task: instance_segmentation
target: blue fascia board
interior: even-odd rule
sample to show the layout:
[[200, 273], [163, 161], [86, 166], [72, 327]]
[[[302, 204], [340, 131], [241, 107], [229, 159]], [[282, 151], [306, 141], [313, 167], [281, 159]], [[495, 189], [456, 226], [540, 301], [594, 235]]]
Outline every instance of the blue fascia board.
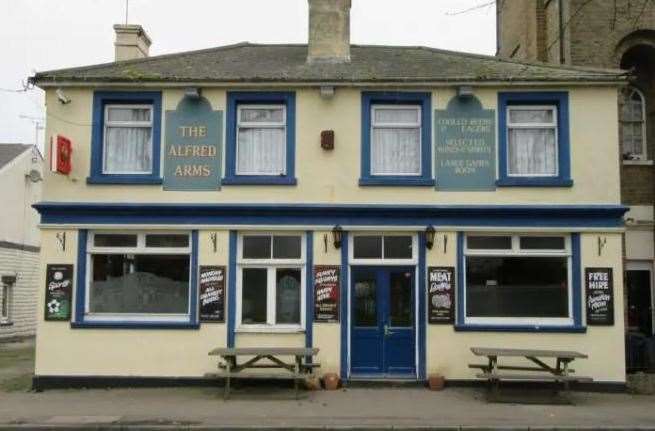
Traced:
[[117, 322], [111, 321], [87, 321], [83, 322], [71, 322], [70, 327], [74, 329], [156, 329], [199, 329], [199, 323], [179, 322], [153, 322], [121, 321]]
[[572, 187], [574, 183], [572, 179], [563, 179], [555, 177], [549, 178], [543, 178], [535, 177], [523, 178], [505, 177], [507, 178], [500, 179], [495, 182], [498, 187]]
[[218, 204], [122, 203], [82, 203], [42, 202], [32, 206], [41, 214], [41, 224], [176, 224], [180, 225], [219, 224], [245, 225], [252, 224], [309, 225], [331, 226], [336, 225], [372, 225], [395, 226], [417, 225], [454, 226], [458, 227], [475, 226], [504, 227], [619, 228], [624, 226], [623, 216], [628, 207], [620, 205], [401, 205], [360, 204], [340, 205], [316, 204]]
[[392, 176], [390, 177], [384, 176], [382, 177], [368, 177], [359, 179], [359, 186], [387, 186], [410, 187], [424, 186], [429, 187], [435, 187], [435, 179], [416, 177], [406, 177]]
[[226, 177], [221, 180], [221, 185], [291, 185], [289, 186], [297, 185], [297, 180], [295, 177], [279, 176], [237, 176]]
[[97, 176], [87, 177], [86, 182], [88, 184], [103, 185], [161, 185], [163, 181], [161, 177], [154, 177], [147, 175], [142, 176], [140, 175], [99, 175]]

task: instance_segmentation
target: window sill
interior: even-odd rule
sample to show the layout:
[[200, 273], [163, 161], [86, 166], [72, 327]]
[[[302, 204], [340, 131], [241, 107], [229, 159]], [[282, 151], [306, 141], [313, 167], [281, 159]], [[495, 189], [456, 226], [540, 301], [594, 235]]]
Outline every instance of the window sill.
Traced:
[[586, 333], [587, 328], [583, 326], [550, 326], [528, 325], [484, 325], [462, 324], [456, 324], [454, 330], [460, 332], [511, 332], [534, 333]]
[[9, 327], [14, 325], [14, 322], [10, 321], [1, 321], [0, 323], [0, 327]]
[[295, 177], [275, 176], [236, 176], [232, 177], [226, 177], [221, 180], [221, 185], [282, 185], [293, 186], [297, 185], [297, 181]]
[[251, 327], [243, 326], [235, 330], [236, 333], [269, 333], [271, 334], [288, 333], [292, 334], [297, 333], [305, 333], [305, 329], [298, 327], [286, 327], [264, 326], [255, 326]]
[[111, 329], [199, 329], [199, 323], [179, 322], [147, 322], [125, 321], [90, 321], [88, 322], [71, 322], [70, 327], [74, 329], [84, 329], [88, 328]]
[[162, 185], [162, 178], [150, 176], [130, 175], [104, 175], [102, 176], [91, 176], [86, 179], [87, 184], [91, 184], [110, 185], [114, 184], [121, 185]]
[[655, 163], [654, 162], [653, 160], [624, 160], [621, 162], [625, 165], [651, 166]]
[[508, 178], [503, 178], [496, 181], [496, 185], [499, 187], [573, 187], [573, 180], [570, 179], [554, 178], [526, 177], [506, 177]]
[[431, 178], [413, 177], [367, 177], [365, 178], [360, 178], [359, 182], [359, 186], [377, 186], [408, 187], [435, 187], [435, 180]]

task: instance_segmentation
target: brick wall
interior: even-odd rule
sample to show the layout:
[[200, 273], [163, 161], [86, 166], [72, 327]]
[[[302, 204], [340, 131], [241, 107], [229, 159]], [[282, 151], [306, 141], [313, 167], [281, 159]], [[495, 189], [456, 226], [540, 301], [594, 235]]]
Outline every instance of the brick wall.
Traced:
[[498, 55], [504, 57], [520, 60], [536, 59], [538, 55], [537, 36], [537, 0], [497, 0], [501, 24], [499, 29], [500, 43]]
[[655, 200], [655, 190], [653, 186], [655, 179], [653, 166], [629, 165], [623, 165], [621, 179], [621, 190], [623, 203], [627, 205], [652, 205]]

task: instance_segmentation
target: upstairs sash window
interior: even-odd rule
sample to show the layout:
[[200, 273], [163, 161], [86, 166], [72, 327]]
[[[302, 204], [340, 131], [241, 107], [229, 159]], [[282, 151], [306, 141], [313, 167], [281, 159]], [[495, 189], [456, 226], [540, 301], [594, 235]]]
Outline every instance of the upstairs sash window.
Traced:
[[286, 175], [286, 109], [284, 105], [240, 105], [238, 109], [237, 127], [236, 170], [236, 175]]
[[371, 175], [421, 175], [421, 107], [414, 105], [403, 106], [399, 105], [386, 106], [382, 105], [373, 105], [372, 109], [371, 134]]
[[507, 107], [508, 149], [508, 176], [558, 176], [557, 131], [557, 108], [553, 106], [529, 106], [511, 106]]
[[646, 151], [646, 121], [645, 100], [642, 93], [637, 89], [633, 87], [628, 87], [621, 93], [619, 110], [620, 120], [620, 135], [622, 152], [624, 160], [644, 160], [647, 158]]
[[104, 119], [103, 174], [151, 174], [153, 169], [152, 163], [153, 159], [153, 110], [152, 105], [106, 105]]

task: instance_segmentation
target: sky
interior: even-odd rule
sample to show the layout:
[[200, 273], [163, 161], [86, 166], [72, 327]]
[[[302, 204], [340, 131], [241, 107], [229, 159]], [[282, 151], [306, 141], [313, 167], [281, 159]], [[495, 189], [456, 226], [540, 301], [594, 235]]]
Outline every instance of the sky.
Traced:
[[[43, 93], [39, 88], [19, 92], [28, 76], [40, 71], [109, 62], [114, 58], [114, 23], [125, 23], [126, 0], [0, 0], [0, 143], [34, 143], [38, 135], [38, 144], [42, 149], [45, 136], [37, 127], [42, 127], [46, 117]], [[142, 25], [153, 41], [149, 55], [157, 55], [224, 45], [245, 41], [263, 43], [307, 43], [307, 0], [129, 0], [128, 23]], [[495, 54], [495, 7], [491, 5], [477, 8], [490, 2], [486, 0], [352, 0], [351, 19], [351, 42], [357, 44], [417, 45], [491, 55]]]

